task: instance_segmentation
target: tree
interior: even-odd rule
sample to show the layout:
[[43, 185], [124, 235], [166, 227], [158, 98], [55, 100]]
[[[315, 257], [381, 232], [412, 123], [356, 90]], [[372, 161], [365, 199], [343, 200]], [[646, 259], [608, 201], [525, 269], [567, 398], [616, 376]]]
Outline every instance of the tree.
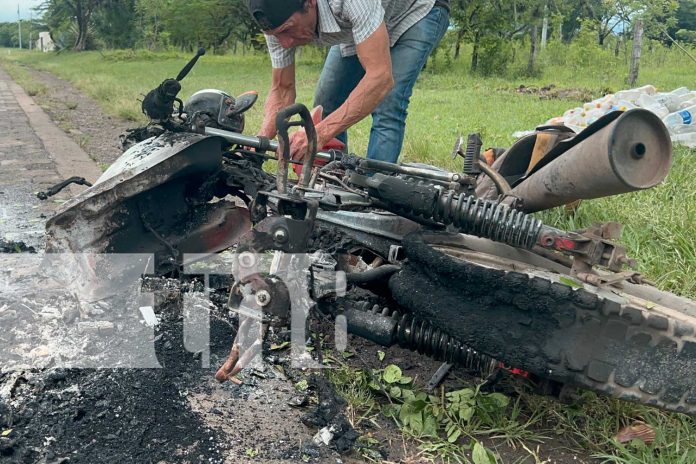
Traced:
[[72, 25], [74, 28], [74, 36], [75, 36], [73, 48], [76, 51], [83, 51], [87, 49], [89, 32], [93, 13], [102, 4], [104, 0], [46, 0], [39, 6], [39, 10], [43, 11], [45, 20], [52, 29], [58, 29], [67, 25]]
[[138, 28], [136, 27], [135, 0], [104, 0], [101, 5], [97, 8], [93, 14], [94, 33], [97, 38], [105, 47], [115, 49], [134, 47], [138, 37]]
[[677, 25], [670, 30], [671, 36], [683, 41], [696, 44], [696, 0], [679, 0], [679, 7], [676, 13]]
[[248, 11], [245, 0], [190, 0], [186, 1], [154, 0], [136, 0], [135, 7], [137, 20], [140, 24], [145, 45], [149, 48], [170, 45], [175, 45], [183, 49], [192, 49], [199, 46], [203, 46], [214, 49], [220, 49], [228, 40], [241, 41], [245, 47], [260, 30]]
[[[461, 42], [468, 42], [473, 44], [473, 50], [471, 64], [471, 68], [474, 72], [479, 70], [482, 59], [489, 60], [496, 60], [497, 56], [505, 47], [506, 43], [511, 41], [513, 37], [525, 31], [527, 25], [520, 25], [517, 21], [517, 7], [519, 0], [512, 2], [501, 0], [455, 0], [452, 4], [452, 10], [451, 21], [456, 29], [455, 48], [455, 58], [459, 57]], [[500, 60], [499, 64], [505, 65], [505, 60]]]
[[689, 31], [696, 32], [696, 0], [680, 0], [676, 14], [677, 26], [681, 31], [681, 29]]

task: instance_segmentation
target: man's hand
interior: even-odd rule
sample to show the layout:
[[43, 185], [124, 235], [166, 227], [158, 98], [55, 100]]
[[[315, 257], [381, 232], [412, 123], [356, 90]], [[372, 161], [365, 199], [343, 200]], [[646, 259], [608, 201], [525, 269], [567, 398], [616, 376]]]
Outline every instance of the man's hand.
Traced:
[[[290, 155], [292, 160], [297, 161], [302, 161], [307, 153], [309, 143], [307, 137], [305, 130], [302, 128], [290, 135]], [[312, 120], [316, 128], [323, 118], [323, 108], [320, 106], [316, 106], [311, 112]], [[328, 142], [322, 135], [317, 132], [317, 148], [320, 149]]]

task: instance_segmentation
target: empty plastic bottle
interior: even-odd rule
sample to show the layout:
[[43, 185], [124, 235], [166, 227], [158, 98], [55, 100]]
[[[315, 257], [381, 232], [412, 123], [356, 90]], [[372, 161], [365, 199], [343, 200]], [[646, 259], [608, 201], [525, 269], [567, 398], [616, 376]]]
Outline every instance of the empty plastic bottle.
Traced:
[[[655, 99], [657, 102], [662, 104], [672, 111], [674, 111], [679, 107], [677, 101], [681, 101], [680, 98], [691, 93], [687, 87], [682, 87], [668, 93], [661, 93], [656, 95]], [[675, 107], [674, 105], [678, 105]]]
[[670, 128], [671, 133], [676, 135], [688, 133], [696, 131], [696, 125], [693, 124], [689, 125], [682, 124], [678, 124], [675, 126]]
[[636, 89], [620, 91], [615, 94], [615, 99], [618, 100], [630, 102], [634, 102], [638, 100], [643, 93]]
[[590, 102], [583, 105], [583, 110], [587, 112], [587, 111], [591, 111], [595, 110], [600, 109], [604, 110], [608, 112], [614, 104], [615, 98], [614, 94], [610, 94], [603, 97]]
[[[671, 112], [675, 112], [685, 107], [684, 104], [689, 101], [696, 97], [696, 93], [690, 92], [683, 95], [678, 96], [671, 99], [666, 106]], [[688, 107], [694, 105], [689, 105]]]
[[688, 108], [692, 106], [696, 106], [696, 92], [692, 92], [688, 95], [689, 99], [681, 100], [681, 102], [678, 107], [675, 111]]
[[642, 87], [641, 87], [635, 90], [641, 91], [640, 92], [648, 95], [653, 96], [657, 94], [657, 90], [655, 86], [651, 85], [646, 85]]
[[696, 148], [696, 130], [691, 132], [682, 134], [673, 135], [672, 138], [673, 143], [682, 145], [686, 146], [690, 148]]
[[663, 119], [663, 121], [668, 128], [672, 131], [676, 126], [680, 125], [684, 125], [688, 126], [693, 125], [696, 121], [694, 120], [696, 117], [696, 105], [688, 108], [672, 113]]
[[628, 110], [636, 108], [637, 106], [633, 103], [629, 101], [623, 100], [621, 100], [616, 102], [614, 106], [610, 109], [613, 111], [628, 111]]
[[637, 101], [638, 106], [654, 113], [662, 119], [668, 116], [670, 112], [668, 108], [664, 105], [660, 103], [653, 97], [647, 94], [643, 94]]

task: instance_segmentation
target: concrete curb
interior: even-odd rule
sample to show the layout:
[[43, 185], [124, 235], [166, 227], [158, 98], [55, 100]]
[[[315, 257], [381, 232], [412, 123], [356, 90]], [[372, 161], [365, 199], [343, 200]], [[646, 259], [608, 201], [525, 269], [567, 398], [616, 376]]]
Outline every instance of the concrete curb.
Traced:
[[[91, 158], [70, 138], [58, 127], [54, 123], [38, 104], [18, 85], [14, 81], [10, 81], [10, 88], [20, 106], [26, 115], [32, 127], [44, 146], [49, 155], [55, 163], [57, 172], [64, 179], [75, 176], [80, 176], [93, 183], [101, 176], [102, 172]], [[72, 186], [70, 188], [73, 194], [77, 194], [85, 188]]]

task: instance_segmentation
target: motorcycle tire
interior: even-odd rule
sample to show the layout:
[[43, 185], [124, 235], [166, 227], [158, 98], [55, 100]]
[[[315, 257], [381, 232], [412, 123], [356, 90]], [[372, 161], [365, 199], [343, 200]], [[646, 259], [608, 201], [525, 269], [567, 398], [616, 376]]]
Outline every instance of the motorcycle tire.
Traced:
[[531, 252], [460, 234], [424, 233], [407, 236], [403, 243], [408, 260], [400, 272], [391, 277], [390, 289], [397, 302], [457, 340], [508, 365], [523, 369], [542, 378], [585, 388], [622, 399], [650, 405], [667, 410], [696, 415], [696, 303], [650, 286], [624, 283], [619, 287], [601, 287], [581, 283], [570, 277], [570, 267]]

